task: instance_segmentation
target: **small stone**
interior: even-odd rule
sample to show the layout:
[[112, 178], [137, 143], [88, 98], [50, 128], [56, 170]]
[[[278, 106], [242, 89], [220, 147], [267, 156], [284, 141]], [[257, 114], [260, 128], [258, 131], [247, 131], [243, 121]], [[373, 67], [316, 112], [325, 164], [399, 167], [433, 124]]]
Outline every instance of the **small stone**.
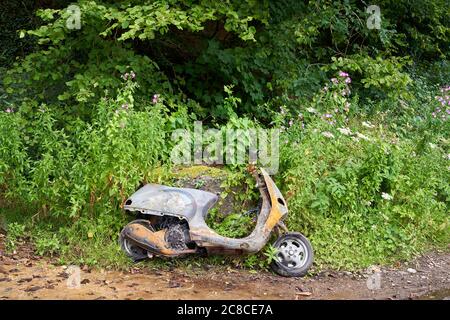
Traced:
[[172, 280], [170, 282], [169, 280], [168, 288], [176, 288], [181, 287], [181, 284], [179, 282]]
[[23, 278], [21, 279], [20, 279], [16, 282], [21, 283], [28, 282], [32, 281], [33, 278]]
[[377, 273], [381, 272], [381, 270], [378, 266], [374, 265], [373, 265], [369, 267], [368, 267], [366, 271], [367, 274]]
[[416, 270], [412, 268], [408, 268], [407, 271], [408, 272], [413, 274], [417, 273], [417, 270]]

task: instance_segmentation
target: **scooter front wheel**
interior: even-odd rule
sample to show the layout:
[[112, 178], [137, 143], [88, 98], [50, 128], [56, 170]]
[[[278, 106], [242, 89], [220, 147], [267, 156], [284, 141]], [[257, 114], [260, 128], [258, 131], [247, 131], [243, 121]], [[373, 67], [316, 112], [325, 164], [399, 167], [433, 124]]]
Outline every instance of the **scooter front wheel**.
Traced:
[[273, 246], [276, 248], [276, 254], [271, 264], [271, 267], [273, 271], [282, 276], [291, 277], [299, 277], [304, 276], [312, 265], [314, 256], [314, 253], [311, 244], [307, 238], [300, 233], [294, 232], [290, 232], [282, 235], [277, 239]]

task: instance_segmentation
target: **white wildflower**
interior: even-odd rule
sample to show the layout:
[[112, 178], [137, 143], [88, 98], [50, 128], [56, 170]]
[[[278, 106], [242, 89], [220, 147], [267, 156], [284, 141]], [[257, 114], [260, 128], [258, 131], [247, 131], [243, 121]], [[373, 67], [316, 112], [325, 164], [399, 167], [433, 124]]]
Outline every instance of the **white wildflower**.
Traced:
[[306, 109], [308, 112], [316, 114], [314, 113], [317, 113], [317, 110], [311, 107], [310, 107]]
[[323, 132], [322, 131], [322, 135], [328, 138], [334, 138], [334, 136], [331, 132], [327, 131]]
[[375, 126], [368, 121], [366, 122], [367, 121], [363, 121], [362, 124], [364, 127], [370, 128], [374, 128]]
[[356, 132], [356, 136], [361, 139], [368, 141], [370, 140], [368, 137], [358, 132]]
[[346, 135], [347, 135], [347, 136], [352, 134], [351, 130], [347, 128], [339, 128], [337, 129], [341, 134]]
[[385, 193], [383, 192], [381, 195], [382, 198], [389, 201], [393, 199], [393, 196], [389, 195], [391, 194]]

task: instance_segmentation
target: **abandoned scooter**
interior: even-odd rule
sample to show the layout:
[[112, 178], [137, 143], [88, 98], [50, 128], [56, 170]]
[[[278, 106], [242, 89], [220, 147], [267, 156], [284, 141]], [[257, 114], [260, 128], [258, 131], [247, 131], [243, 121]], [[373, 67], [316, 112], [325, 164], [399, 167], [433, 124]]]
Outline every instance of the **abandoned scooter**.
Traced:
[[296, 277], [305, 275], [313, 262], [313, 249], [308, 239], [298, 232], [288, 232], [283, 222], [288, 212], [286, 203], [281, 193], [266, 171], [250, 165], [249, 170], [255, 178], [262, 199], [255, 228], [249, 236], [239, 239], [223, 237], [208, 227], [205, 221], [209, 210], [215, 205], [218, 199], [218, 195], [205, 191], [187, 188], [176, 188], [154, 184], [147, 184], [126, 200], [124, 210], [138, 214], [145, 219], [134, 220], [124, 227], [120, 235], [120, 245], [127, 255], [136, 261], [156, 256], [161, 257], [177, 257], [189, 254], [238, 254], [255, 253], [259, 251], [265, 246], [274, 230], [280, 235], [273, 245], [276, 250], [275, 257], [271, 264], [272, 269], [279, 275]]

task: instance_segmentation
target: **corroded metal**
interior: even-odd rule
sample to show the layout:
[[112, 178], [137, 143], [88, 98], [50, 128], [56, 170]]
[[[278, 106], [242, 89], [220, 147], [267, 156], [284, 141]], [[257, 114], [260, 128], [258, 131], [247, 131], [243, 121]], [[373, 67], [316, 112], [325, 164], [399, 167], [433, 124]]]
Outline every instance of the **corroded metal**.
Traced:
[[218, 235], [215, 231], [209, 228], [203, 220], [199, 221], [195, 224], [190, 224], [190, 231], [191, 239], [208, 250], [213, 251], [223, 248], [237, 250], [241, 250], [248, 253], [252, 253], [260, 251], [267, 242], [271, 232], [277, 223], [287, 212], [285, 201], [275, 184], [265, 170], [261, 169], [262, 177], [255, 172], [253, 174], [258, 184], [262, 200], [262, 204], [255, 228], [249, 236], [239, 239], [229, 238]]
[[185, 219], [189, 221], [193, 219], [196, 215], [205, 216], [208, 210], [216, 203], [218, 198], [215, 194], [205, 191], [188, 188], [176, 188], [155, 184], [147, 184], [131, 196], [125, 203], [124, 209], [130, 211], [140, 212], [144, 214], [155, 215], [168, 215], [177, 216]]
[[[187, 221], [189, 228], [190, 241], [194, 242], [197, 247], [203, 247], [210, 253], [253, 253], [262, 249], [267, 242], [273, 229], [284, 217], [288, 211], [285, 200], [276, 185], [264, 169], [260, 169], [260, 175], [255, 168], [249, 168], [255, 179], [262, 199], [262, 203], [255, 228], [249, 236], [239, 239], [223, 237], [207, 226], [205, 220], [207, 212], [217, 201], [217, 195], [204, 191], [186, 188], [174, 188], [153, 184], [146, 185], [135, 193], [126, 201], [125, 210], [136, 211], [143, 214], [163, 216], [165, 215], [174, 216]], [[196, 250], [190, 249], [181, 252], [171, 249], [164, 236], [166, 230], [154, 232], [139, 224], [129, 224], [122, 232], [134, 243], [149, 251], [160, 255], [171, 256], [194, 252]]]
[[187, 250], [179, 251], [171, 249], [169, 244], [165, 240], [165, 236], [166, 230], [153, 231], [138, 223], [130, 223], [122, 230], [122, 234], [128, 239], [134, 243], [150, 252], [160, 255], [169, 256], [176, 256], [189, 253], [194, 253], [196, 250]]

